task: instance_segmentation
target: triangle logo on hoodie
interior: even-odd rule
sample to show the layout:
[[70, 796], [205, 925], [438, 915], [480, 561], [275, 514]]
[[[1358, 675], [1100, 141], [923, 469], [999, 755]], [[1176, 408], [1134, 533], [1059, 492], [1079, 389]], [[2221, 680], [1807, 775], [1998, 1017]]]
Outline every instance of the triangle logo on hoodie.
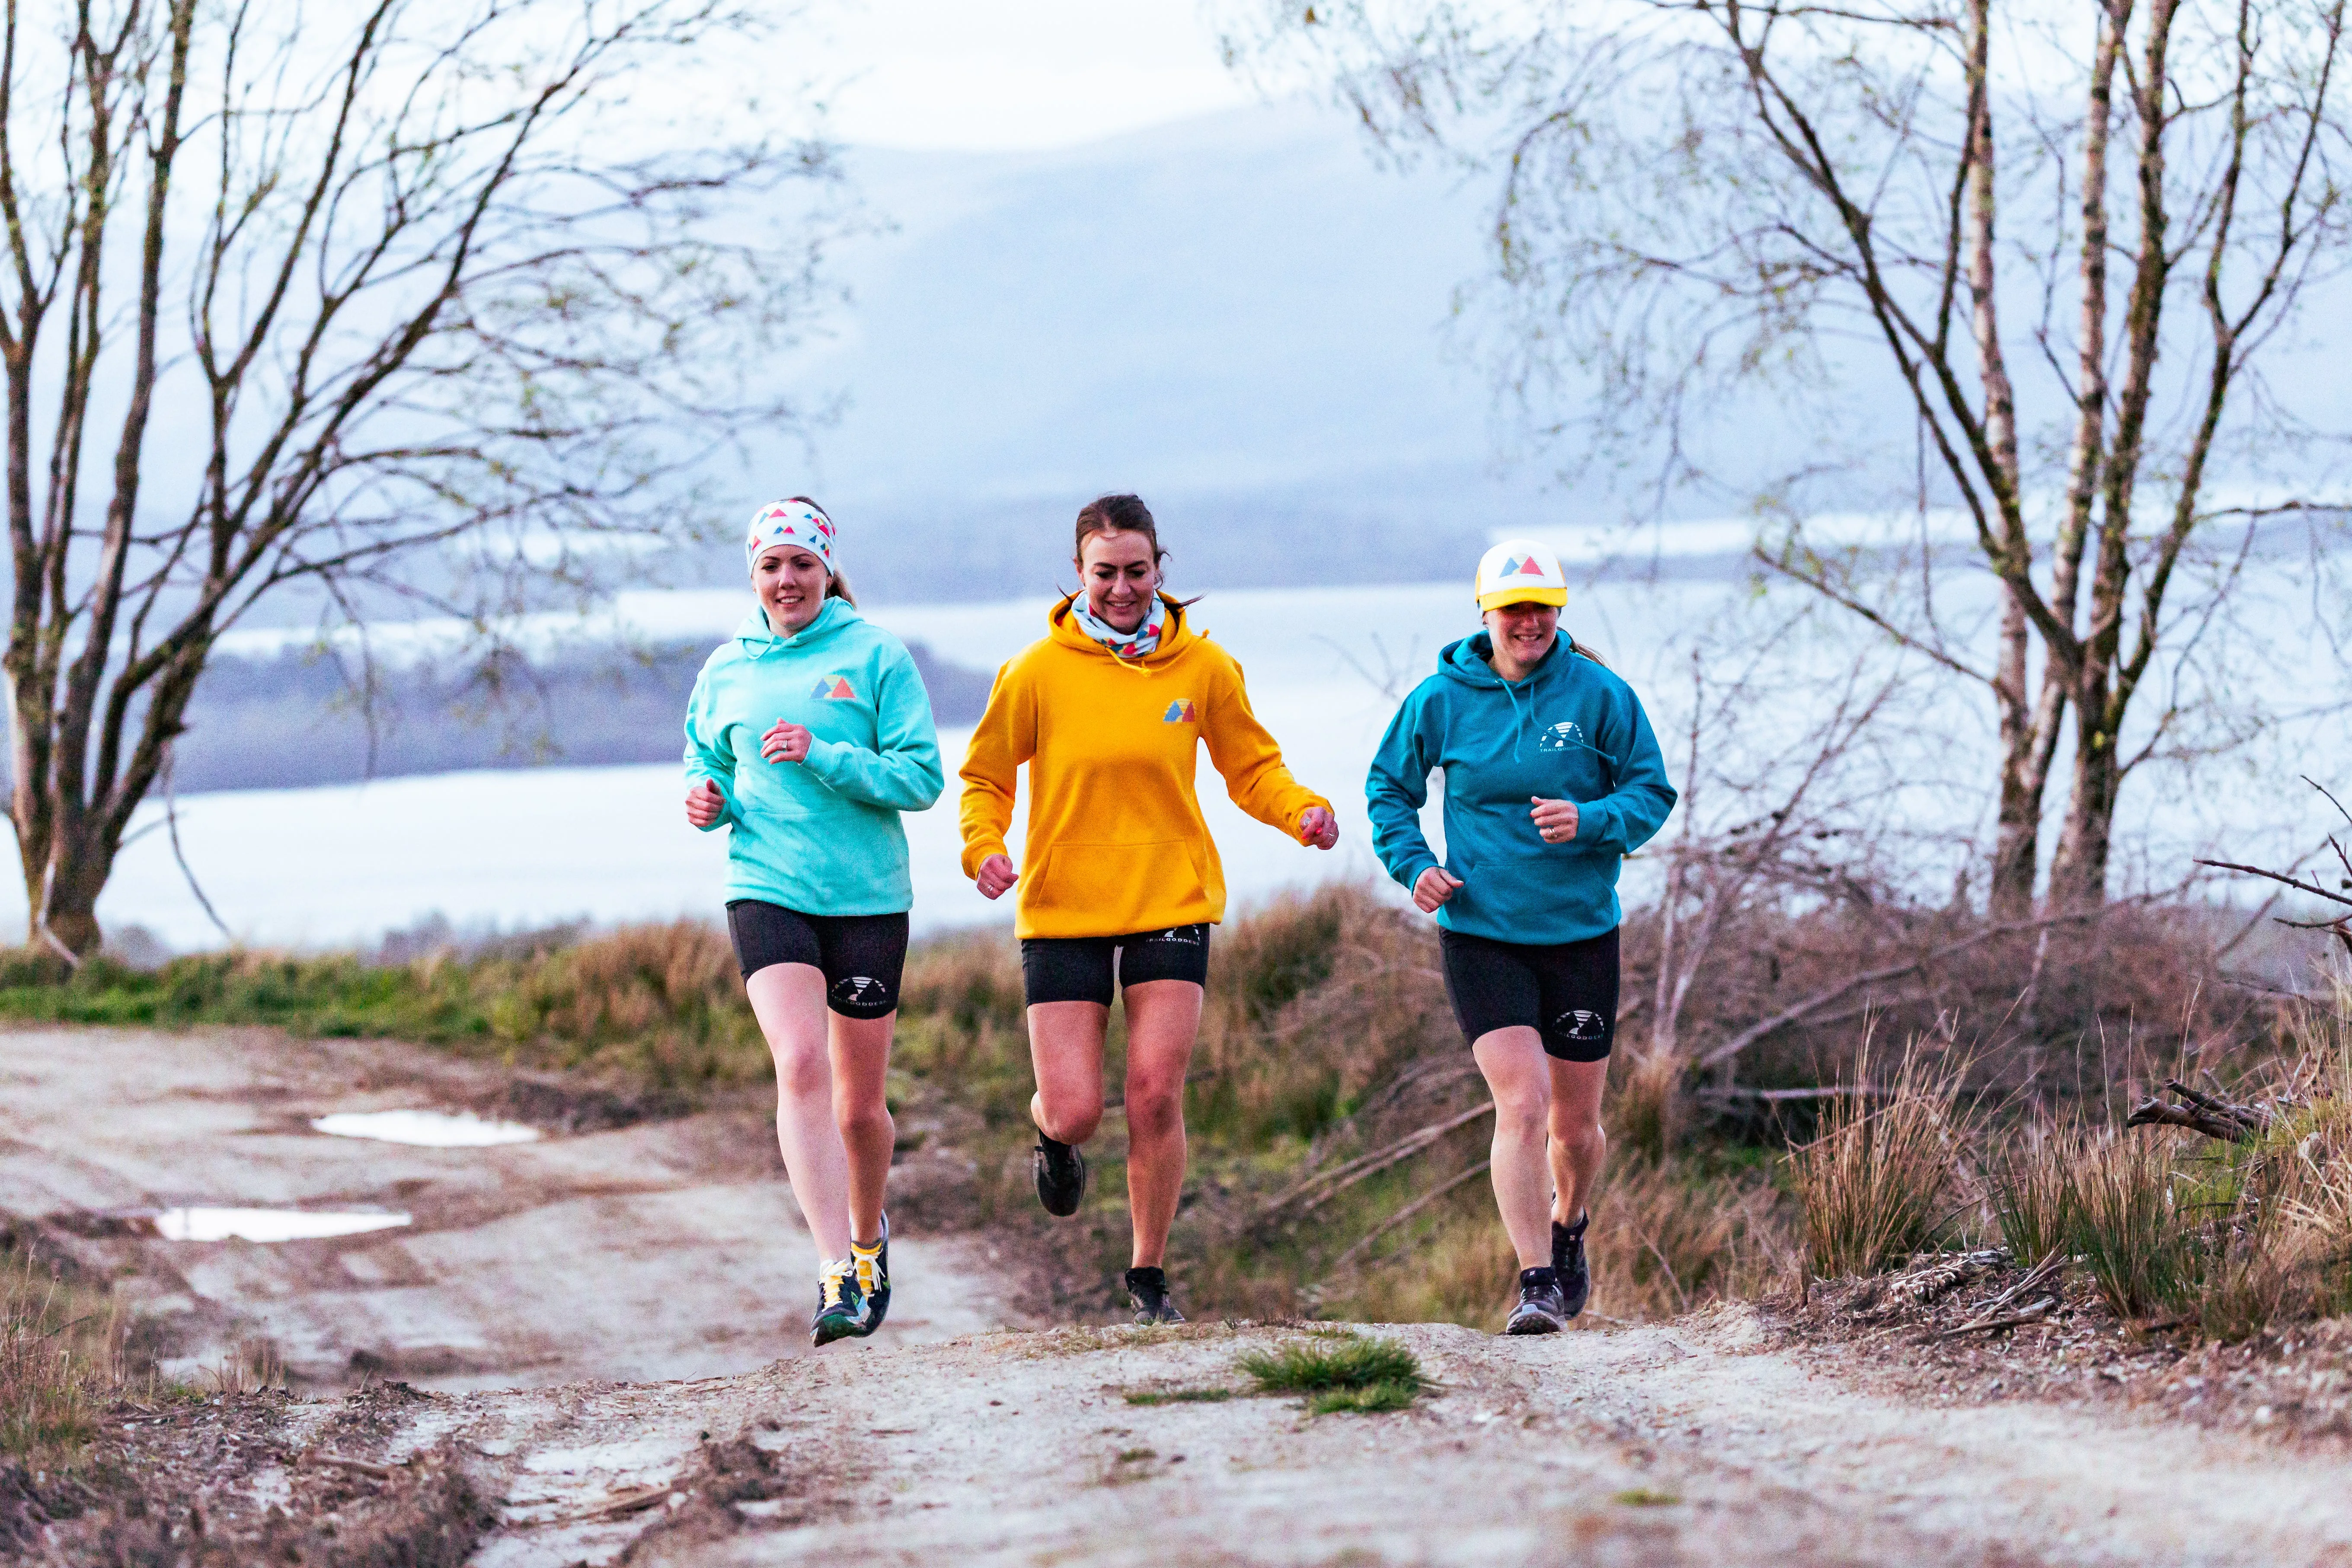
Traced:
[[814, 699], [827, 700], [855, 700], [855, 693], [845, 676], [835, 674], [819, 679], [810, 694]]

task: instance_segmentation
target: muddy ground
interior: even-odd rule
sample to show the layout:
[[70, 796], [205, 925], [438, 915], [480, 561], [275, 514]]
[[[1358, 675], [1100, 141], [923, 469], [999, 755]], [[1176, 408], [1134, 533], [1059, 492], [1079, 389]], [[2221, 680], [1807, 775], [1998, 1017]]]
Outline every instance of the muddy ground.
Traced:
[[[2011, 1279], [1998, 1268], [1893, 1311], [1883, 1286], [1816, 1286], [1801, 1300], [1518, 1342], [1441, 1324], [1369, 1329], [1412, 1347], [1438, 1385], [1404, 1412], [1308, 1416], [1295, 1397], [1136, 1405], [1129, 1394], [1244, 1389], [1238, 1356], [1328, 1325], [1011, 1328], [1007, 1265], [981, 1234], [945, 1234], [970, 1174], [943, 1134], [908, 1156], [898, 1305], [881, 1339], [807, 1354], [801, 1336], [808, 1251], [753, 1108], [650, 1119], [498, 1150], [431, 1152], [319, 1138], [306, 1121], [329, 1110], [509, 1104], [502, 1075], [390, 1046], [289, 1047], [267, 1036], [53, 1032], [0, 1036], [0, 1204], [175, 1323], [172, 1364], [198, 1371], [245, 1336], [271, 1336], [294, 1373], [291, 1390], [124, 1406], [79, 1498], [55, 1477], [0, 1507], [25, 1524], [0, 1551], [39, 1564], [308, 1563], [567, 1568], [575, 1563], [2352, 1563], [2352, 1458], [2337, 1413], [2352, 1338], [2326, 1324], [2293, 1342], [2214, 1352], [2060, 1307], [2042, 1327], [1950, 1335]], [[113, 1216], [186, 1199], [397, 1205], [415, 1226], [334, 1242], [174, 1244], [126, 1233]], [[549, 1079], [532, 1092], [555, 1107], [576, 1087]]]
[[[276, 1354], [294, 1389], [323, 1392], [388, 1378], [436, 1390], [702, 1376], [751, 1370], [804, 1350], [815, 1258], [783, 1178], [769, 1114], [756, 1097], [690, 1116], [545, 1074], [517, 1080], [507, 1069], [383, 1042], [289, 1042], [272, 1031], [17, 1031], [0, 1033], [0, 1216], [86, 1275], [118, 1279], [168, 1378], [196, 1380], [254, 1346]], [[885, 1331], [895, 1339], [939, 1339], [1008, 1321], [982, 1240], [920, 1235], [927, 1199], [970, 1179], [947, 1142], [918, 1117], [903, 1126], [898, 1205], [907, 1238], [893, 1249], [910, 1298]], [[393, 1210], [411, 1214], [411, 1226], [345, 1237], [273, 1244], [163, 1241], [142, 1216], [188, 1204]], [[310, 1120], [332, 1112], [400, 1107], [520, 1116], [547, 1131], [542, 1142], [478, 1149], [419, 1148], [314, 1133]], [[978, 1281], [969, 1291], [920, 1289], [941, 1278]]]

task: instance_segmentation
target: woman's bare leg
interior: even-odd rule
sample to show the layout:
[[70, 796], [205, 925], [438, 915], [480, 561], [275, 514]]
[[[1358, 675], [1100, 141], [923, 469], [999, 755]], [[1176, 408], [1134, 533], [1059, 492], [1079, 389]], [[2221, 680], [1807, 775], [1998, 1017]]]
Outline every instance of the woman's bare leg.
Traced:
[[1179, 1205], [1188, 1153], [1183, 1115], [1184, 1085], [1202, 1013], [1204, 987], [1188, 980], [1157, 980], [1126, 987], [1128, 1052], [1125, 1104], [1129, 1140], [1128, 1172], [1133, 1236], [1133, 1267], [1161, 1267], [1168, 1235]]
[[747, 979], [747, 994], [774, 1058], [778, 1089], [777, 1128], [779, 1143], [795, 1198], [819, 1250], [819, 1265], [849, 1256], [848, 1158], [835, 1117], [830, 1023], [823, 973], [814, 965], [783, 963], [761, 968]]
[[1490, 1176], [1501, 1215], [1522, 1269], [1550, 1267], [1549, 1206], [1553, 1174], [1547, 1149], [1552, 1110], [1553, 1077], [1536, 1028], [1515, 1026], [1489, 1032], [1474, 1042], [1474, 1054], [1496, 1105]]
[[1606, 1140], [1600, 1115], [1608, 1073], [1608, 1060], [1585, 1063], [1549, 1058], [1551, 1084], [1549, 1154], [1556, 1197], [1550, 1217], [1563, 1225], [1573, 1224], [1586, 1209], [1605, 1158]]
[[853, 1239], [868, 1247], [879, 1240], [886, 1186], [895, 1146], [895, 1124], [887, 1103], [887, 1071], [896, 1012], [876, 1020], [854, 1019], [836, 1014], [829, 1014], [833, 1115], [845, 1154], [846, 1214]]
[[1026, 1009], [1037, 1088], [1031, 1105], [1033, 1121], [1044, 1135], [1060, 1143], [1079, 1144], [1092, 1138], [1103, 1118], [1103, 1054], [1108, 1007], [1087, 1000], [1034, 1004]]

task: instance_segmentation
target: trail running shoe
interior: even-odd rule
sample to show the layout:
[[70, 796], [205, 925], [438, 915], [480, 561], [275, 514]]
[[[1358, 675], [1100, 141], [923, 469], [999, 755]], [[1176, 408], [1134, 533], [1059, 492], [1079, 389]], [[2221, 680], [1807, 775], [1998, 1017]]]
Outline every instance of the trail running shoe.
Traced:
[[1077, 1212], [1086, 1188], [1086, 1168], [1082, 1154], [1075, 1145], [1059, 1142], [1040, 1133], [1033, 1159], [1036, 1190], [1043, 1206], [1053, 1215], [1066, 1217]]
[[1571, 1319], [1582, 1312], [1591, 1294], [1591, 1272], [1584, 1248], [1584, 1237], [1591, 1219], [1587, 1209], [1573, 1226], [1551, 1222], [1551, 1267], [1565, 1303], [1565, 1316]]
[[1156, 1267], [1130, 1268], [1126, 1271], [1125, 1281], [1139, 1324], [1163, 1323], [1181, 1323], [1186, 1321], [1172, 1301], [1163, 1269]]
[[843, 1338], [862, 1334], [866, 1307], [858, 1282], [854, 1259], [845, 1258], [827, 1263], [821, 1275], [818, 1307], [812, 1322], [811, 1336], [813, 1346], [821, 1347]]
[[860, 1337], [871, 1334], [881, 1326], [887, 1313], [891, 1292], [888, 1267], [889, 1226], [886, 1211], [881, 1216], [879, 1239], [870, 1250], [852, 1241], [851, 1258], [858, 1288], [864, 1299], [866, 1310], [863, 1325], [858, 1331]]
[[1507, 1320], [1504, 1332], [1508, 1335], [1543, 1334], [1560, 1331], [1565, 1327], [1569, 1315], [1555, 1271], [1549, 1267], [1523, 1269], [1519, 1276], [1519, 1300]]

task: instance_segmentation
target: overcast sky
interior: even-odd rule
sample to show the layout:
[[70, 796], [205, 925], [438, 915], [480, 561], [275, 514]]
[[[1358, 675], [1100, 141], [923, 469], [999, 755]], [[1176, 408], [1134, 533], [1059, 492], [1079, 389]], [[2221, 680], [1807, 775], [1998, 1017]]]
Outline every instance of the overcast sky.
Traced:
[[822, 14], [831, 52], [819, 69], [845, 82], [832, 103], [831, 132], [851, 144], [923, 149], [1003, 150], [1066, 147], [1254, 101], [1254, 93], [1222, 66], [1214, 32], [1197, 0], [839, 0]]

